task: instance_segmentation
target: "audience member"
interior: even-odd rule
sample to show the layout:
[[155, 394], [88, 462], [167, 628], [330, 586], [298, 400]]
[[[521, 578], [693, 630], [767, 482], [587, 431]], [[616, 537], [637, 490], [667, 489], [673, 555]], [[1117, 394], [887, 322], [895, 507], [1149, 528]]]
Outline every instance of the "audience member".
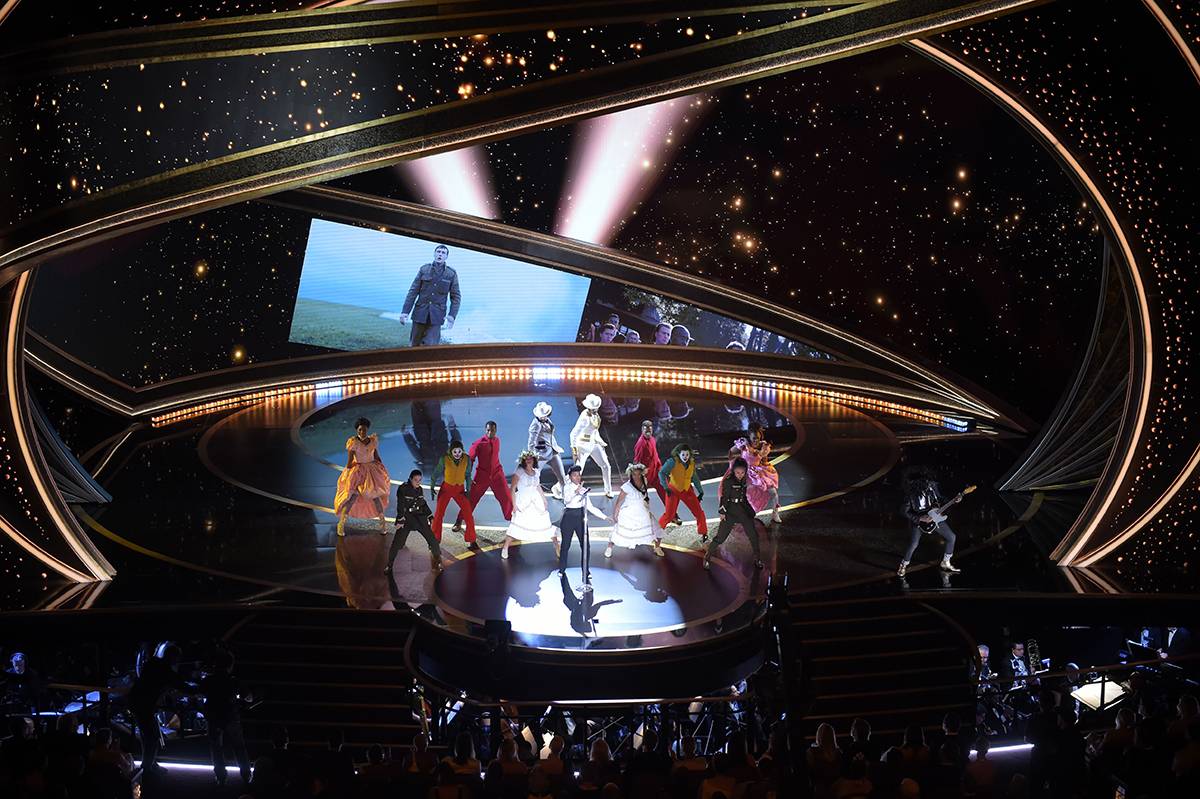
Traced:
[[89, 767], [113, 769], [124, 778], [131, 778], [135, 768], [132, 756], [122, 751], [119, 743], [114, 737], [111, 728], [100, 728], [93, 736], [93, 745], [89, 751], [87, 759]]
[[925, 776], [932, 763], [932, 757], [931, 752], [925, 741], [924, 730], [918, 725], [909, 725], [905, 730], [902, 743], [899, 749], [901, 757], [901, 771], [903, 776], [911, 778], [919, 783]]
[[591, 791], [600, 790], [611, 783], [620, 783], [621, 779], [620, 770], [612, 760], [610, 749], [607, 742], [602, 738], [598, 738], [592, 743], [589, 760], [580, 767], [579, 785], [582, 789]]
[[1189, 694], [1182, 694], [1176, 704], [1177, 717], [1170, 723], [1167, 733], [1168, 743], [1173, 749], [1178, 749], [1186, 743], [1188, 727], [1200, 717], [1200, 705], [1196, 696]]
[[453, 752], [441, 761], [448, 765], [456, 776], [472, 776], [478, 780], [481, 772], [480, 764], [475, 758], [474, 744], [470, 733], [461, 731], [455, 740]]
[[974, 799], [993, 799], [996, 783], [996, 770], [995, 763], [987, 757], [990, 747], [989, 739], [983, 735], [975, 740], [976, 753], [974, 759], [966, 767], [964, 777], [964, 796]]
[[643, 732], [641, 749], [630, 759], [625, 769], [623, 787], [627, 799], [654, 799], [668, 790], [672, 764], [669, 756], [659, 750], [659, 737], [653, 729], [647, 728]]
[[566, 765], [561, 754], [565, 747], [565, 740], [559, 735], [554, 735], [549, 743], [547, 755], [538, 765], [542, 772], [553, 782], [561, 782], [566, 772]]
[[830, 796], [834, 799], [867, 799], [872, 793], [874, 787], [867, 775], [867, 761], [860, 756], [847, 761], [845, 774], [834, 781], [830, 791]]
[[708, 770], [708, 761], [703, 757], [696, 754], [696, 739], [686, 735], [679, 743], [679, 755], [675, 760], [672, 767], [673, 771], [703, 772]]
[[729, 755], [725, 753], [718, 753], [713, 759], [713, 773], [701, 782], [699, 792], [699, 799], [714, 799], [718, 796], [733, 797], [738, 783], [731, 773], [731, 763]]
[[850, 730], [851, 740], [843, 749], [843, 757], [847, 762], [857, 758], [862, 759], [869, 764], [879, 762], [881, 755], [880, 746], [871, 740], [871, 726], [868, 721], [862, 718], [855, 718], [851, 724]]
[[807, 752], [806, 759], [808, 772], [814, 796], [820, 799], [831, 796], [831, 787], [842, 771], [842, 751], [837, 747], [835, 730], [830, 724], [822, 723], [817, 728], [814, 742]]
[[256, 799], [272, 799], [283, 795], [287, 792], [295, 777], [294, 763], [288, 748], [290, 743], [287, 729], [283, 727], [276, 727], [271, 734], [272, 747], [268, 752], [258, 757], [254, 763], [251, 784], [251, 792]]
[[411, 747], [404, 760], [403, 768], [405, 772], [426, 775], [432, 774], [436, 768], [438, 761], [436, 755], [428, 750], [429, 744], [428, 737], [423, 733], [417, 733], [413, 738]]
[[470, 799], [470, 795], [466, 787], [457, 781], [457, 776], [447, 757], [436, 766], [436, 783], [429, 791], [428, 799]]

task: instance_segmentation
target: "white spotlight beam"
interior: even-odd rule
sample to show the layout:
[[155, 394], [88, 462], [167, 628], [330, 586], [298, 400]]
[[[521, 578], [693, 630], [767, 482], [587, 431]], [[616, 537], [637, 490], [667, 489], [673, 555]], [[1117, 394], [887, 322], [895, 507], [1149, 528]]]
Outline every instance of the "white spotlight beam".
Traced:
[[581, 123], [577, 129], [564, 195], [559, 207], [555, 230], [557, 235], [601, 245], [609, 243], [632, 210], [658, 179], [688, 129], [694, 127], [707, 102], [703, 95], [694, 95], [642, 106], [594, 118]]
[[493, 195], [490, 169], [482, 146], [473, 146], [401, 162], [396, 168], [409, 181], [424, 204], [441, 209], [488, 219], [499, 219], [499, 212]]

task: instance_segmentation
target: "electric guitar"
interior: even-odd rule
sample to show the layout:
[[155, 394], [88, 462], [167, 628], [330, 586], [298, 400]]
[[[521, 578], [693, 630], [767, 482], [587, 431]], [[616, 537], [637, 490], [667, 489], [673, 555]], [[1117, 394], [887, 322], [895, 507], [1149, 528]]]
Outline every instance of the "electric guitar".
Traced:
[[931, 533], [935, 530], [938, 524], [948, 519], [946, 512], [954, 505], [962, 501], [965, 496], [975, 491], [977, 486], [971, 485], [961, 491], [944, 504], [928, 511], [924, 514], [930, 518], [930, 521], [918, 521], [917, 523], [922, 532], [926, 534]]

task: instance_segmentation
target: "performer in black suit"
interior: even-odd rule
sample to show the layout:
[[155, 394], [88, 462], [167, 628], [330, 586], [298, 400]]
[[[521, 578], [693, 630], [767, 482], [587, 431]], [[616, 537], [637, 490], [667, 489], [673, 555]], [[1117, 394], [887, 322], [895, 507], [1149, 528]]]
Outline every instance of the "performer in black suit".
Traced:
[[430, 548], [432, 568], [436, 571], [442, 571], [439, 543], [429, 524], [432, 513], [425, 499], [421, 485], [422, 471], [413, 469], [407, 482], [397, 488], [397, 513], [395, 535], [389, 551], [386, 572], [391, 574], [396, 555], [405, 545], [410, 532], [418, 532], [427, 542]]
[[593, 504], [588, 496], [590, 489], [582, 484], [582, 467], [577, 464], [571, 467], [568, 473], [568, 479], [562, 498], [564, 509], [559, 525], [561, 540], [559, 556], [559, 575], [565, 575], [568, 555], [573, 535], [578, 538], [581, 546], [581, 573], [584, 590], [590, 590], [589, 549], [585, 512], [590, 513], [607, 522], [608, 516]]
[[[937, 483], [929, 473], [922, 471], [915, 471], [906, 478], [905, 491], [906, 497], [903, 512], [910, 522], [910, 542], [897, 571], [897, 576], [904, 577], [907, 569], [925, 531], [921, 528], [920, 524], [932, 522], [928, 512], [940, 506], [944, 502]], [[948, 572], [957, 572], [962, 571], [951, 563], [956, 537], [949, 525], [944, 521], [935, 525], [934, 530], [941, 536], [945, 543], [945, 549], [940, 568]]]
[[764, 565], [761, 558], [754, 511], [750, 505], [747, 496], [747, 485], [748, 463], [739, 456], [732, 461], [730, 472], [723, 478], [720, 489], [720, 521], [717, 532], [708, 547], [703, 560], [703, 566], [706, 570], [711, 568], [711, 556], [729, 535], [735, 525], [741, 525], [750, 542], [755, 560], [753, 565], [757, 569], [762, 569]]

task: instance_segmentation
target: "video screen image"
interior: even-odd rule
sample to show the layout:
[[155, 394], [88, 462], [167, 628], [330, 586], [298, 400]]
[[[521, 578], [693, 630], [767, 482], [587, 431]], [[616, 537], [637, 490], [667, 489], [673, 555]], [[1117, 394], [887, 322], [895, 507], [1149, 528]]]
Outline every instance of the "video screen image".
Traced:
[[562, 343], [576, 341], [711, 347], [817, 358], [831, 358], [813, 347], [737, 320], [616, 281], [597, 279], [458, 246], [315, 218], [311, 224], [289, 335], [289, 341], [347, 351], [471, 343]]
[[575, 337], [590, 284], [590, 278], [473, 250], [376, 230], [316, 219], [312, 221], [289, 337], [291, 341], [341, 350], [368, 350], [440, 344], [571, 341]]

